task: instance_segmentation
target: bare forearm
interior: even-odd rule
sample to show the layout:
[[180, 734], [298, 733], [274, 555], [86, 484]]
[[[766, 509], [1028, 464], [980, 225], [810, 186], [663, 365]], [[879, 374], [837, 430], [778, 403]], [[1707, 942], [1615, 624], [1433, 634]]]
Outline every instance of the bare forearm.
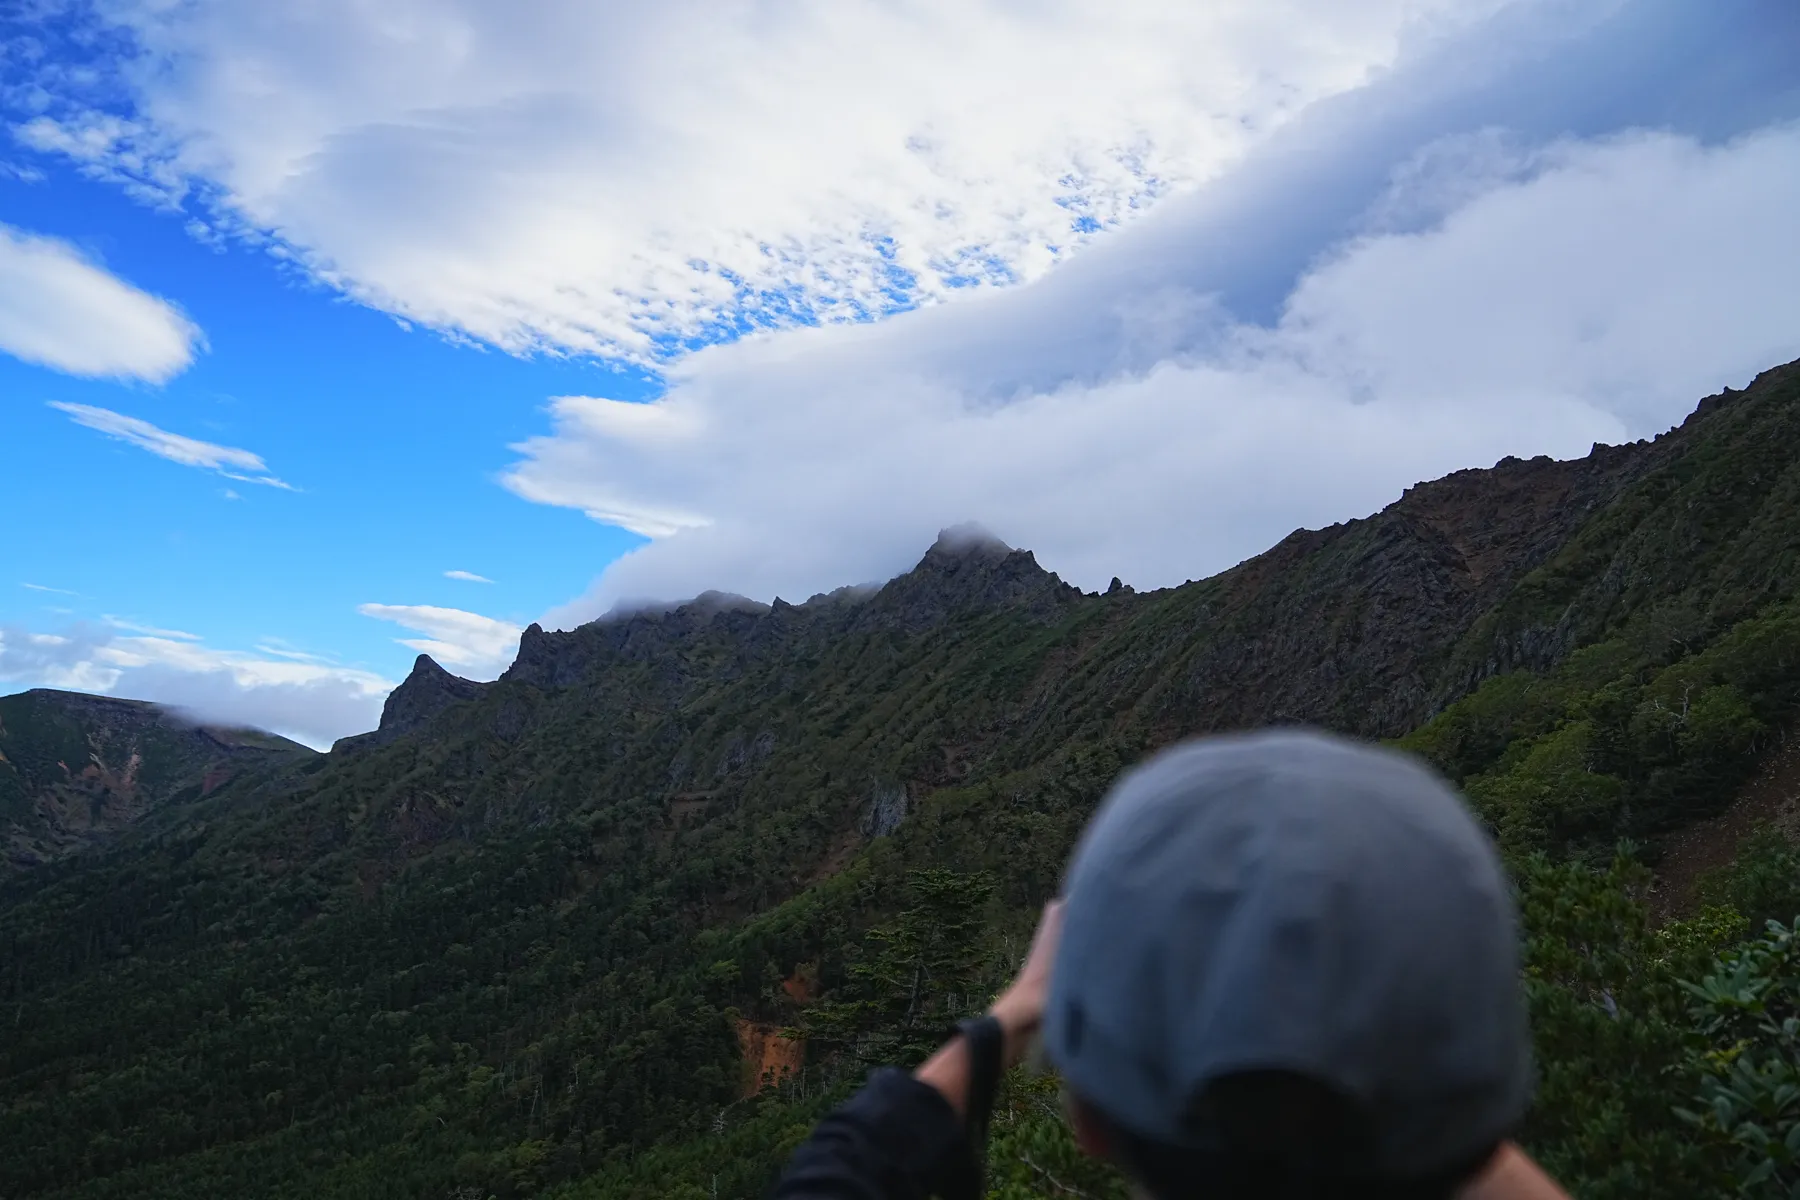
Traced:
[[[940, 1092], [960, 1117], [966, 1115], [971, 1066], [969, 1051], [964, 1039], [959, 1036], [950, 1040], [913, 1072], [915, 1078]], [[1023, 1059], [1026, 1049], [1041, 1023], [1041, 1000], [1034, 994], [1022, 994], [1016, 989], [1010, 989], [996, 1001], [989, 1014], [998, 1021], [1005, 1035], [1005, 1047], [1001, 1067], [1008, 1069]]]
[[1461, 1200], [1569, 1200], [1568, 1194], [1514, 1143], [1504, 1144], [1484, 1173], [1463, 1191]]
[[942, 1046], [923, 1064], [914, 1071], [914, 1077], [941, 1093], [960, 1119], [966, 1116], [970, 1069], [969, 1051], [962, 1037], [958, 1036]]

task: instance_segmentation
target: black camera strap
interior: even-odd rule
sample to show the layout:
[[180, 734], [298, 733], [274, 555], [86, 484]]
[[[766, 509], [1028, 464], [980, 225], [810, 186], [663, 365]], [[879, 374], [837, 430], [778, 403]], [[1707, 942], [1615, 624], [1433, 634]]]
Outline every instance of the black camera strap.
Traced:
[[979, 1173], [985, 1177], [987, 1135], [993, 1106], [1004, 1067], [1005, 1033], [998, 1020], [989, 1014], [960, 1022], [957, 1028], [964, 1041], [969, 1061], [968, 1089], [966, 1098], [965, 1127], [970, 1148]]

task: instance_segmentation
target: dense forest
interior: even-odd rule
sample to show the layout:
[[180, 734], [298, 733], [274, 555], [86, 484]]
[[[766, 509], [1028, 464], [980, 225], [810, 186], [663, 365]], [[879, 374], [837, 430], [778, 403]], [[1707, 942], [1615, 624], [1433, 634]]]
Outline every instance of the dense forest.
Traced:
[[[166, 719], [97, 728], [85, 699], [41, 691], [0, 701], [0, 833], [30, 850], [0, 862], [0, 1197], [744, 1197], [760, 1194], [808, 1123], [876, 1062], [912, 1060], [1004, 983], [1082, 825], [1121, 768], [1182, 735], [1297, 721], [1398, 742], [1457, 780], [1498, 838], [1519, 883], [1540, 1088], [1522, 1140], [1581, 1197], [1788, 1195], [1800, 1180], [1800, 857], [1784, 833], [1800, 681], [1800, 363], [1709, 399], [1668, 435], [1566, 462], [1513, 460], [1420, 485], [1374, 517], [1292, 536], [1227, 573], [1164, 591], [1080, 593], [1018, 551], [968, 530], [944, 535], [913, 570], [881, 587], [763, 605], [723, 595], [523, 638], [517, 663], [494, 684], [456, 680], [425, 658], [389, 701], [381, 728], [315, 756], [283, 742], [190, 737]], [[995, 1195], [1123, 1196], [1119, 1180], [1074, 1152], [1051, 1079], [1021, 1070], [1003, 1092], [990, 1163]]]

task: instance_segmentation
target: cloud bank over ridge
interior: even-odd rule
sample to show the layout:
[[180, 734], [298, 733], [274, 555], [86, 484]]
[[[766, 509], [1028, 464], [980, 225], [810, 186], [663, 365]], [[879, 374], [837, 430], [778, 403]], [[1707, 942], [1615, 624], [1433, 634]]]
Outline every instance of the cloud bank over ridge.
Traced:
[[[55, 633], [0, 623], [0, 684], [43, 686], [148, 700], [178, 709], [204, 722], [266, 729], [325, 750], [338, 738], [376, 728], [385, 699], [397, 682], [367, 669], [267, 641], [248, 651], [215, 648], [196, 635], [109, 616], [98, 622], [71, 620]], [[448, 607], [367, 603], [357, 609], [363, 616], [394, 623], [423, 637], [395, 639], [410, 649], [431, 654], [442, 666], [467, 678], [493, 680], [513, 659], [521, 627], [475, 613]], [[40, 585], [24, 585], [43, 592], [63, 592]]]
[[319, 661], [312, 656], [264, 647], [257, 653], [217, 650], [184, 633], [156, 630], [141, 631], [127, 622], [76, 622], [53, 634], [0, 625], [0, 683], [14, 682], [148, 700], [187, 712], [202, 721], [270, 730], [322, 750], [338, 737], [374, 728], [393, 682], [369, 671]]
[[[641, 11], [535, 0], [499, 11], [469, 0], [267, 6], [120, 0], [42, 8], [98, 15], [136, 54], [7, 95], [16, 141], [192, 219], [202, 239], [241, 238], [355, 300], [450, 335], [522, 353], [591, 355], [660, 371], [667, 394], [648, 405], [594, 395], [551, 398], [544, 432], [519, 444], [500, 481], [527, 501], [572, 508], [648, 539], [546, 620], [569, 625], [626, 601], [674, 600], [712, 589], [788, 599], [905, 570], [941, 528], [975, 519], [1083, 586], [1172, 584], [1226, 567], [1291, 531], [1373, 511], [1415, 481], [1512, 454], [1565, 454], [1662, 430], [1704, 394], [1800, 352], [1800, 303], [1788, 277], [1800, 254], [1800, 10], [1784, 0], [1401, 0], [1351, 7], [1312, 0], [1191, 6], [919, 0], [792, 0], [706, 25], [688, 0]], [[112, 630], [62, 670], [114, 670], [107, 686], [179, 689], [153, 670], [260, 688], [261, 668], [207, 657], [177, 638], [134, 667], [108, 657], [152, 651]], [[500, 670], [516, 627], [457, 609], [396, 603], [362, 611], [404, 626], [466, 673]], [[383, 684], [349, 679], [332, 722], [372, 721]], [[249, 454], [132, 426], [155, 453]], [[53, 635], [17, 633], [3, 647], [17, 659], [52, 653]]]
[[651, 537], [550, 620], [574, 624], [629, 598], [687, 596], [708, 588], [787, 598], [906, 569], [939, 527], [975, 518], [1084, 587], [1118, 574], [1140, 586], [1168, 585], [1224, 568], [1290, 532], [1374, 511], [1411, 483], [1513, 454], [1569, 454], [1662, 431], [1703, 395], [1800, 354], [1800, 297], [1788, 282], [1800, 245], [1800, 67], [1778, 49], [1800, 43], [1800, 14], [1774, 3], [1739, 2], [1704, 12], [1657, 0], [1618, 5], [1525, 5], [1360, 89], [1321, 103], [1267, 140], [1232, 173], [1112, 234], [1034, 284], [860, 327], [801, 331], [704, 350], [670, 368], [668, 394], [648, 408], [586, 396], [553, 400], [551, 432], [523, 443], [504, 481], [523, 497], [570, 506]]

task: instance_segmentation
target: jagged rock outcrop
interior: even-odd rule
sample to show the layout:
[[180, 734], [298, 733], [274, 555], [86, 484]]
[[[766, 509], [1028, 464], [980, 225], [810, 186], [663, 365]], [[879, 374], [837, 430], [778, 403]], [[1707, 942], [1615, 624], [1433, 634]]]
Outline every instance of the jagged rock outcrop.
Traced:
[[[1270, 550], [1224, 573], [1181, 590], [1193, 624], [1181, 631], [1191, 644], [1181, 682], [1165, 693], [1164, 720], [1177, 727], [1201, 729], [1273, 722], [1315, 722], [1369, 735], [1392, 736], [1409, 728], [1492, 672], [1472, 669], [1457, 657], [1460, 645], [1479, 619], [1564, 546], [1575, 531], [1666, 457], [1668, 446], [1648, 442], [1602, 448], [1577, 461], [1503, 459], [1493, 468], [1463, 471], [1407, 490], [1401, 499], [1371, 517], [1294, 533]], [[1565, 642], [1547, 660], [1567, 652]]]
[[915, 568], [889, 582], [858, 612], [861, 622], [916, 634], [934, 628], [959, 615], [1004, 609], [1016, 611], [1039, 623], [1054, 623], [1082, 593], [1039, 565], [1031, 551], [1015, 549], [975, 526], [963, 526], [943, 531]]
[[971, 525], [943, 531], [914, 568], [883, 585], [846, 586], [796, 605], [777, 599], [770, 606], [727, 593], [709, 592], [679, 605], [634, 607], [568, 631], [547, 631], [534, 622], [523, 632], [518, 656], [502, 678], [544, 689], [573, 687], [609, 664], [659, 662], [680, 658], [682, 648], [705, 634], [740, 638], [746, 646], [778, 652], [797, 642], [831, 638], [861, 630], [890, 629], [916, 635], [963, 614], [1008, 610], [1045, 624], [1057, 620], [1082, 593], [1039, 565], [1031, 551], [1015, 549]]
[[379, 729], [392, 737], [419, 728], [451, 704], [474, 699], [482, 694], [484, 684], [450, 674], [427, 654], [420, 654], [406, 680], [390, 694], [385, 702]]
[[907, 789], [904, 784], [885, 782], [872, 787], [859, 820], [858, 827], [863, 836], [870, 839], [888, 836], [899, 828], [907, 816], [909, 804]]
[[420, 653], [405, 680], [387, 696], [378, 728], [373, 732], [339, 739], [333, 746], [333, 753], [355, 752], [386, 744], [403, 735], [423, 728], [436, 716], [452, 705], [479, 697], [487, 685], [451, 674], [427, 654]]

